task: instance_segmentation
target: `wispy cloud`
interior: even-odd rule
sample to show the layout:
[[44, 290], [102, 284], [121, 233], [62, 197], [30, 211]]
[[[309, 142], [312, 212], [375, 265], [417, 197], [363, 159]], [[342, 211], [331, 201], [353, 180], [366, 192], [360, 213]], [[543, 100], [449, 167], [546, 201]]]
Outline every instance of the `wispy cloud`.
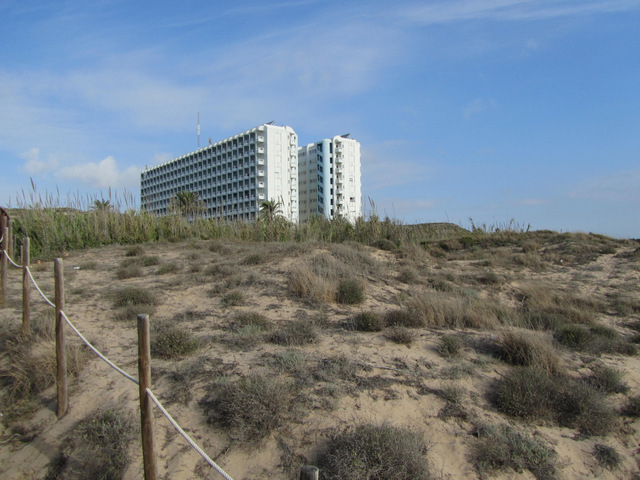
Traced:
[[570, 197], [576, 199], [590, 199], [609, 202], [625, 202], [636, 205], [640, 205], [640, 170], [629, 170], [606, 175], [588, 180], [574, 187], [570, 193]]
[[400, 15], [409, 21], [425, 25], [462, 21], [479, 20], [519, 21], [545, 19], [580, 15], [626, 11], [640, 8], [638, 2], [634, 0], [586, 0], [578, 2], [567, 0], [551, 0], [543, 2], [536, 0], [469, 0], [465, 1], [456, 1], [440, 2], [428, 5], [407, 7], [400, 10]]
[[467, 121], [473, 116], [494, 108], [497, 106], [496, 100], [490, 99], [477, 98], [468, 104], [463, 108], [463, 116]]
[[138, 186], [140, 177], [140, 167], [131, 166], [123, 170], [119, 169], [117, 162], [113, 157], [109, 156], [97, 163], [92, 162], [85, 164], [81, 164], [63, 168], [56, 174], [62, 179], [79, 181], [89, 186], [96, 188], [123, 187], [131, 187]]
[[24, 169], [28, 174], [33, 175], [49, 172], [57, 167], [58, 163], [57, 159], [54, 157], [50, 157], [46, 162], [40, 158], [40, 150], [34, 147], [20, 155], [25, 160]]

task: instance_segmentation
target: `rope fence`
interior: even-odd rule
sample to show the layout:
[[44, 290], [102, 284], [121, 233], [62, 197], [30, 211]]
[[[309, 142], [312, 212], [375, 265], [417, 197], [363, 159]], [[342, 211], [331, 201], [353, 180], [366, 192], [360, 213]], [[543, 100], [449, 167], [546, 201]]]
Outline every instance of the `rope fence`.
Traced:
[[[153, 448], [153, 437], [152, 418], [149, 411], [145, 412], [145, 404], [150, 400], [160, 411], [177, 431], [202, 458], [226, 480], [234, 480], [197, 445], [172, 417], [149, 387], [150, 379], [150, 362], [148, 328], [148, 315], [138, 315], [139, 345], [139, 380], [117, 366], [88, 341], [70, 320], [62, 308], [64, 302], [62, 272], [62, 259], [55, 259], [55, 280], [56, 302], [52, 302], [44, 293], [38, 285], [28, 265], [28, 259], [23, 266], [18, 264], [8, 254], [4, 238], [8, 236], [4, 226], [0, 242], [0, 257], [2, 269], [2, 302], [0, 306], [6, 306], [6, 261], [8, 260], [12, 266], [23, 269], [24, 273], [48, 305], [56, 309], [57, 316], [56, 321], [56, 345], [58, 365], [57, 383], [58, 387], [58, 416], [62, 417], [66, 412], [66, 405], [69, 401], [66, 397], [66, 364], [63, 369], [64, 378], [60, 378], [61, 374], [60, 362], [64, 365], [64, 334], [61, 321], [65, 322], [89, 349], [112, 368], [132, 382], [140, 386], [142, 430], [143, 458], [145, 475], [145, 480], [156, 480], [158, 477], [155, 465], [155, 452]], [[24, 238], [27, 252], [23, 251], [23, 260], [28, 258], [28, 238]], [[28, 320], [23, 317], [23, 333], [30, 334], [24, 327]], [[145, 320], [146, 330], [140, 328], [141, 320]], [[141, 346], [146, 343], [146, 353]], [[62, 351], [62, 360], [60, 357], [58, 351]], [[58, 345], [60, 338], [63, 345]], [[60, 383], [65, 384], [61, 390]], [[301, 479], [306, 474], [301, 473]], [[23, 286], [26, 290], [26, 281]]]

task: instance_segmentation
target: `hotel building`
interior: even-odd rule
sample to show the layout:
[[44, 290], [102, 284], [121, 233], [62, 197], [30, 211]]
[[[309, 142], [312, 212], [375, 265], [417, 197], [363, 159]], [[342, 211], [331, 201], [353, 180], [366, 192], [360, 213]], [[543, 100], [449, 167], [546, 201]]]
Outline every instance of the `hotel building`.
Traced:
[[360, 143], [347, 135], [343, 135], [327, 139], [299, 148], [298, 154], [299, 212], [300, 223], [306, 222], [312, 215], [322, 215], [329, 219], [342, 217], [353, 223], [362, 213], [361, 184], [361, 164]]
[[261, 203], [267, 200], [280, 202], [282, 216], [293, 222], [299, 222], [298, 201], [298, 137], [291, 127], [264, 124], [247, 131], [150, 168], [146, 168], [141, 174], [141, 208], [158, 215], [165, 215], [172, 199], [180, 192], [187, 191], [196, 193], [205, 206], [204, 217], [251, 221], [257, 218]]

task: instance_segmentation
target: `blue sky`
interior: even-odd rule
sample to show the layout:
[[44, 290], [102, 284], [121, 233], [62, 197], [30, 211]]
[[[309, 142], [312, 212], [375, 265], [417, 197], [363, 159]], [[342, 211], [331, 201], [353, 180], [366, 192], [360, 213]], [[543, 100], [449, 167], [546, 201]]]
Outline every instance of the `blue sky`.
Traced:
[[379, 215], [412, 222], [449, 221], [468, 227], [470, 217], [477, 224], [502, 225], [512, 220], [536, 229], [597, 232], [619, 237], [640, 237], [640, 4], [639, 0], [541, 0], [335, 1], [331, 0], [134, 2], [128, 1], [0, 1], [0, 204], [16, 206], [16, 196], [31, 190], [31, 178], [42, 195], [45, 191], [63, 199], [106, 197], [109, 188], [139, 196], [139, 171], [197, 148], [196, 115], [201, 117], [201, 143], [216, 141], [271, 120], [295, 128], [301, 144], [348, 132], [362, 144], [363, 195], [367, 206], [371, 198]]

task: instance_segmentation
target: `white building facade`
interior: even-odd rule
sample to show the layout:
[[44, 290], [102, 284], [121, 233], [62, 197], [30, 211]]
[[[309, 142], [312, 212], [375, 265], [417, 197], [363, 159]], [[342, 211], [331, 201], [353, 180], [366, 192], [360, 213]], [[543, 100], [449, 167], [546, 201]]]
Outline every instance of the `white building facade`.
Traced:
[[280, 203], [282, 215], [292, 222], [299, 222], [298, 195], [298, 144], [297, 135], [291, 127], [264, 124], [244, 132], [207, 146], [164, 163], [144, 170], [141, 174], [141, 208], [158, 215], [165, 215], [172, 199], [179, 193], [185, 191], [194, 192], [205, 205], [204, 217], [250, 221], [257, 219], [262, 201], [271, 200]]
[[353, 223], [362, 215], [361, 180], [361, 162], [360, 143], [347, 135], [342, 135], [316, 142], [300, 148], [298, 152], [299, 212], [300, 222], [308, 221], [313, 215], [320, 215], [330, 219], [341, 217]]

